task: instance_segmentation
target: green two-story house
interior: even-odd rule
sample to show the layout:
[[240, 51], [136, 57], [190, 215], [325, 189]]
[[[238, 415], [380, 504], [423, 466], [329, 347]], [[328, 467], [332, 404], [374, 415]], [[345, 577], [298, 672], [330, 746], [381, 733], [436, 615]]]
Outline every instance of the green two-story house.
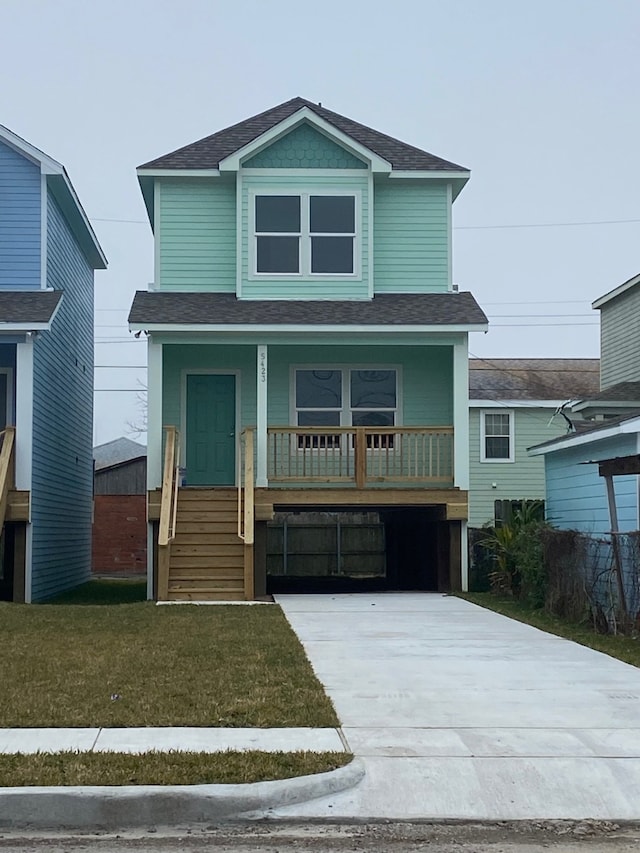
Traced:
[[468, 170], [300, 98], [296, 98], [139, 167], [138, 175], [155, 238], [155, 274], [152, 289], [135, 294], [129, 328], [148, 334], [148, 473], [150, 544], [149, 595], [159, 599], [249, 599], [280, 589], [457, 589], [466, 587], [466, 524], [468, 516], [468, 332], [486, 329], [486, 318], [471, 295], [452, 285], [452, 204], [469, 178]]

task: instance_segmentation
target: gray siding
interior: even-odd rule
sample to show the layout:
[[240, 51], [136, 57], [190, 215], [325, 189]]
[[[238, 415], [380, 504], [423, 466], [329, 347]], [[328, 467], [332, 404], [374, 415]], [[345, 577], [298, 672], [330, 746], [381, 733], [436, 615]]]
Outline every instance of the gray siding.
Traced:
[[5, 144], [0, 141], [0, 288], [17, 289], [39, 288], [41, 284], [41, 211], [40, 203], [41, 183], [40, 168]]
[[146, 458], [139, 458], [123, 464], [101, 470], [95, 473], [94, 487], [95, 495], [127, 495], [146, 494]]
[[45, 599], [90, 577], [91, 565], [91, 538], [93, 475], [92, 423], [93, 417], [93, 272], [74, 239], [56, 202], [48, 197], [47, 285], [64, 292], [63, 300], [50, 332], [44, 332], [36, 339], [34, 349], [33, 475], [32, 487], [32, 601]]
[[601, 308], [601, 388], [604, 389], [617, 383], [631, 381], [640, 381], [640, 286], [636, 286]]

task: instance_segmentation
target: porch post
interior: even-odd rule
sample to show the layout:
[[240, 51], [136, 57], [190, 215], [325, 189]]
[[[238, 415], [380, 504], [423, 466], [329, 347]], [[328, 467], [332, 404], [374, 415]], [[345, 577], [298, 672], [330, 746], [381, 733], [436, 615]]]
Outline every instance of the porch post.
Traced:
[[[149, 335], [147, 343], [148, 353], [147, 402], [147, 491], [160, 488], [162, 481], [162, 426], [163, 366], [163, 346], [153, 341], [152, 335]], [[157, 563], [157, 523], [148, 522], [147, 551], [147, 599], [153, 599], [157, 593], [155, 586]]]
[[147, 489], [152, 490], [160, 487], [162, 482], [162, 395], [163, 373], [163, 351], [162, 344], [154, 343], [151, 334], [148, 339], [148, 368], [147, 413]]
[[453, 414], [454, 436], [454, 485], [462, 490], [469, 491], [469, 429], [468, 354], [468, 339], [466, 333], [453, 348]]
[[[15, 489], [32, 492], [33, 451], [34, 365], [34, 333], [27, 333], [24, 342], [16, 344], [15, 401], [15, 417], [14, 422], [16, 427], [15, 448]], [[16, 549], [24, 548], [23, 558], [24, 572], [23, 576], [24, 594], [19, 597], [26, 603], [30, 603], [32, 596], [32, 526], [29, 522], [25, 527], [24, 534], [17, 533], [20, 543], [16, 542]], [[31, 515], [31, 499], [29, 503]]]
[[268, 487], [267, 471], [268, 439], [267, 432], [267, 407], [268, 385], [268, 348], [266, 344], [258, 344], [257, 349], [257, 394], [256, 465], [256, 487]]

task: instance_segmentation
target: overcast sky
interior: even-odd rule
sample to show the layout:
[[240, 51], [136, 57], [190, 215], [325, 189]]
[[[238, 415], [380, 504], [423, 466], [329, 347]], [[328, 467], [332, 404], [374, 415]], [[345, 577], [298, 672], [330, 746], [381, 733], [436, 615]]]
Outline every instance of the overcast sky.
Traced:
[[471, 335], [470, 352], [483, 357], [593, 357], [598, 355], [597, 312], [590, 310], [591, 301], [640, 271], [640, 61], [640, 0], [379, 0], [268, 1], [147, 0], [0, 0], [0, 122], [65, 165], [109, 259], [109, 270], [96, 274], [96, 443], [131, 433], [127, 424], [142, 420], [137, 384], [145, 382], [145, 344], [127, 333], [126, 318], [134, 292], [152, 281], [152, 240], [134, 170], [140, 164], [298, 95], [471, 169], [472, 178], [454, 205], [454, 280], [462, 290], [471, 290], [490, 316], [491, 332]]

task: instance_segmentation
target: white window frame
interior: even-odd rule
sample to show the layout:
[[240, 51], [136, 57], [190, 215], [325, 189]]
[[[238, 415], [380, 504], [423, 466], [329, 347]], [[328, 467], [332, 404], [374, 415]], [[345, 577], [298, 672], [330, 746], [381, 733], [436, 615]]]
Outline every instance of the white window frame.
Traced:
[[[361, 256], [362, 234], [361, 207], [361, 190], [330, 187], [312, 188], [288, 187], [251, 188], [248, 193], [249, 253], [249, 280], [325, 280], [361, 280]], [[355, 231], [351, 233], [310, 232], [310, 200], [311, 196], [341, 196], [354, 198], [354, 219]], [[300, 198], [300, 231], [298, 235], [294, 232], [256, 232], [256, 218], [255, 214], [256, 198], [270, 195], [279, 196], [296, 196]], [[299, 236], [299, 271], [295, 273], [257, 272], [257, 236]], [[311, 245], [313, 236], [324, 237], [353, 237], [353, 273], [343, 273], [311, 272]]]
[[[322, 411], [318, 408], [309, 408], [299, 409], [296, 404], [296, 374], [297, 370], [314, 371], [342, 371], [342, 406], [340, 410], [340, 427], [352, 427], [352, 413], [360, 411], [394, 412], [394, 427], [402, 426], [402, 370], [401, 365], [341, 364], [336, 365], [316, 364], [297, 364], [291, 366], [290, 383], [290, 421], [292, 426], [298, 427], [298, 411]], [[351, 405], [351, 371], [368, 370], [394, 371], [396, 375], [396, 409], [354, 409]], [[331, 426], [321, 427], [328, 435], [331, 431]], [[325, 411], [339, 411], [336, 409], [328, 409]], [[345, 391], [347, 398], [345, 403]], [[367, 448], [370, 450], [378, 448]]]
[[[498, 464], [511, 463], [515, 462], [515, 410], [511, 409], [496, 408], [490, 409], [480, 410], [480, 461], [483, 463], [494, 463]], [[486, 415], [509, 415], [509, 456], [501, 458], [486, 457]]]

